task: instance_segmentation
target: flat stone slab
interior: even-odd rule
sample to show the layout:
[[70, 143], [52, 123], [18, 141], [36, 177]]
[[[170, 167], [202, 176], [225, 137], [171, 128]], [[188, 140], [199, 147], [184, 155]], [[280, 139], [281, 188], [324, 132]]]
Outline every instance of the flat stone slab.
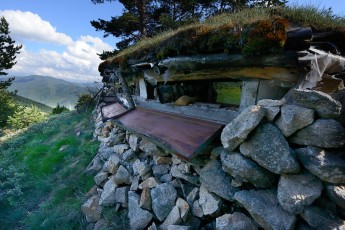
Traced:
[[277, 195], [275, 191], [271, 190], [257, 190], [259, 191], [251, 190], [243, 190], [236, 193], [235, 198], [238, 202], [244, 206], [244, 207], [261, 227], [265, 229], [285, 229], [290, 230], [294, 229], [294, 226], [296, 221], [296, 217], [290, 214], [280, 207], [277, 199]]
[[300, 167], [289, 145], [284, 136], [277, 127], [269, 123], [263, 124], [257, 127], [249, 139], [242, 143], [240, 147], [240, 152], [244, 155], [251, 158], [255, 161], [260, 165], [270, 171], [276, 174], [289, 173], [297, 173], [300, 171]]

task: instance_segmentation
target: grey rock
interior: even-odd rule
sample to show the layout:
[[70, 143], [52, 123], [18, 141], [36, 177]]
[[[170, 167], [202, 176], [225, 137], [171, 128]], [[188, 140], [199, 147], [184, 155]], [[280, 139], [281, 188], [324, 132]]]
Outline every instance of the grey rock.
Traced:
[[125, 133], [117, 133], [111, 132], [109, 138], [108, 137], [108, 141], [107, 145], [109, 146], [113, 146], [124, 142], [125, 137]]
[[204, 215], [202, 207], [199, 202], [199, 200], [197, 200], [193, 202], [192, 211], [193, 211], [193, 215], [197, 217], [202, 218]]
[[152, 201], [151, 197], [150, 190], [149, 188], [145, 188], [144, 190], [143, 188], [140, 198], [139, 206], [144, 209], [149, 210], [153, 209], [152, 208]]
[[335, 229], [344, 230], [345, 228], [345, 222], [339, 218], [336, 214], [328, 210], [315, 206], [307, 206], [309, 207], [305, 207], [304, 211], [301, 213], [301, 217], [312, 227], [318, 229]]
[[188, 182], [193, 184], [197, 186], [201, 185], [198, 177], [193, 175], [189, 173], [183, 173], [178, 167], [178, 165], [173, 165], [170, 172], [173, 177], [182, 179], [188, 181]]
[[101, 219], [97, 221], [93, 229], [94, 230], [98, 230], [109, 229], [110, 225], [109, 221], [103, 218], [101, 218]]
[[216, 219], [216, 229], [219, 230], [254, 230], [258, 229], [257, 225], [256, 224], [253, 220], [242, 213], [238, 212], [234, 212], [233, 214], [225, 214], [217, 218]]
[[168, 174], [170, 170], [170, 165], [166, 164], [161, 164], [159, 165], [154, 165], [152, 168], [152, 172], [154, 176], [159, 177], [165, 174]]
[[122, 160], [127, 161], [128, 161], [134, 158], [136, 154], [132, 149], [129, 149], [125, 151], [121, 156]]
[[219, 214], [220, 209], [222, 204], [222, 202], [221, 198], [214, 194], [209, 192], [203, 185], [200, 188], [199, 197], [200, 195], [199, 203], [202, 208], [204, 216], [205, 215], [211, 215], [211, 216]]
[[141, 183], [140, 183], [138, 187], [139, 189], [152, 188], [156, 187], [156, 186], [160, 184], [157, 181], [154, 177], [150, 177], [148, 178]]
[[153, 221], [152, 225], [147, 228], [147, 230], [157, 230], [157, 227], [155, 223]]
[[221, 162], [217, 160], [213, 160], [211, 161], [204, 166], [200, 172], [200, 180], [203, 186], [205, 186], [207, 190], [216, 194], [226, 200], [232, 201], [233, 200], [233, 196], [238, 189], [235, 188], [231, 186], [231, 180], [230, 176], [222, 170]]
[[331, 95], [333, 99], [340, 102], [342, 106], [340, 115], [335, 119], [338, 121], [345, 127], [345, 90], [343, 89], [336, 92], [329, 94]]
[[169, 172], [169, 174], [164, 175], [160, 177], [160, 182], [163, 183], [168, 183], [172, 181], [172, 176]]
[[275, 191], [269, 190], [260, 190], [256, 191], [252, 190], [249, 191], [243, 190], [236, 193], [234, 197], [250, 214], [254, 219], [262, 228], [267, 229], [293, 229], [296, 221], [296, 217], [290, 214], [280, 207], [277, 199], [277, 195]]
[[338, 184], [345, 183], [345, 165], [344, 152], [340, 151], [325, 150], [320, 148], [307, 146], [309, 147], [304, 148], [296, 149], [297, 156], [306, 169], [319, 178], [323, 181]]
[[120, 185], [125, 184], [129, 184], [127, 185], [131, 184], [130, 176], [131, 176], [127, 169], [124, 166], [120, 165], [114, 177], [114, 181], [115, 179], [116, 184]]
[[115, 191], [118, 186], [115, 182], [113, 176], [109, 178], [109, 179], [105, 184], [103, 188], [103, 190], [100, 199], [99, 204], [103, 206], [110, 206], [115, 204], [116, 202], [115, 195]]
[[345, 209], [345, 185], [332, 185], [330, 184], [326, 186], [326, 190], [330, 199], [334, 202], [339, 206], [344, 209]]
[[86, 221], [90, 223], [95, 222], [97, 222], [101, 217], [102, 208], [101, 207], [99, 204], [99, 197], [95, 195], [91, 197], [82, 205], [81, 210], [84, 215], [85, 215], [86, 219]]
[[306, 170], [300, 174], [295, 175], [289, 174], [285, 174], [281, 175], [278, 185], [278, 193], [277, 197], [279, 202], [283, 209], [287, 211], [292, 214], [298, 214], [302, 212], [305, 206], [312, 204], [316, 199], [320, 197], [323, 187], [321, 180], [316, 177], [308, 172]]
[[329, 95], [325, 93], [313, 90], [291, 89], [287, 96], [287, 104], [291, 104], [312, 109], [316, 111], [321, 118], [334, 118], [340, 115], [341, 108], [341, 104], [337, 101], [336, 101]]
[[281, 110], [280, 107], [266, 106], [264, 106], [265, 110], [265, 118], [266, 116], [267, 120], [272, 121], [274, 120], [280, 111]]
[[176, 202], [176, 208], [177, 206], [180, 212], [180, 215], [181, 219], [185, 222], [188, 216], [190, 210], [190, 206], [189, 205], [186, 201], [181, 198], [178, 198]]
[[144, 152], [150, 156], [164, 156], [168, 155], [168, 154], [161, 150], [161, 149], [151, 142], [144, 139], [140, 141], [139, 145], [139, 149], [140, 149]]
[[272, 186], [276, 181], [276, 177], [274, 174], [262, 167], [254, 161], [245, 157], [242, 154], [234, 152], [224, 151], [221, 155], [221, 161], [223, 166], [223, 170], [228, 173], [235, 178], [236, 178], [237, 182], [248, 182], [254, 185], [259, 188], [268, 188]]
[[117, 171], [120, 165], [120, 160], [118, 156], [114, 154], [112, 154], [108, 159], [103, 166], [103, 169], [101, 169], [105, 172], [108, 172], [112, 174], [115, 174]]
[[114, 148], [114, 152], [118, 154], [123, 154], [127, 149], [128, 151], [129, 147], [127, 144], [118, 144], [113, 147]]
[[174, 155], [172, 157], [172, 161], [174, 165], [176, 165], [182, 163], [182, 160]]
[[170, 225], [176, 225], [181, 223], [182, 221], [181, 217], [180, 216], [180, 212], [179, 208], [175, 206], [171, 211], [167, 217], [164, 221], [159, 227], [158, 229], [163, 230], [167, 230]]
[[272, 107], [279, 107], [285, 104], [285, 99], [279, 100], [266, 99], [262, 99], [257, 102], [257, 105], [267, 107], [265, 106]]
[[199, 189], [198, 187], [195, 187], [188, 195], [186, 199], [189, 204], [192, 205], [197, 198], [198, 197]]
[[134, 176], [132, 180], [132, 182], [130, 188], [131, 191], [136, 191], [138, 188], [140, 179], [139, 176]]
[[276, 125], [286, 137], [290, 136], [298, 130], [299, 130], [313, 123], [314, 119], [314, 110], [298, 106], [292, 105], [286, 105], [281, 108], [281, 115], [275, 123]]
[[143, 176], [151, 170], [151, 166], [146, 163], [137, 159], [133, 164], [133, 170], [135, 175], [138, 175]]
[[128, 216], [130, 224], [130, 229], [133, 230], [145, 229], [147, 226], [151, 221], [153, 216], [152, 215], [149, 211], [141, 209], [139, 206], [139, 195], [134, 192], [130, 191], [128, 194], [129, 205], [128, 206]]
[[93, 159], [89, 164], [86, 169], [85, 172], [86, 175], [91, 176], [97, 174], [102, 168], [104, 163], [101, 159], [99, 155], [96, 155]]
[[345, 146], [345, 128], [338, 122], [334, 120], [330, 119], [319, 119], [310, 125], [298, 131], [289, 138], [289, 141], [296, 144], [308, 146], [313, 146], [323, 148], [341, 148]]
[[94, 180], [96, 184], [96, 185], [100, 185], [103, 181], [107, 180], [108, 176], [108, 173], [106, 172], [100, 171], [94, 178]]
[[133, 134], [130, 134], [128, 142], [129, 142], [129, 145], [131, 149], [135, 152], [137, 152], [139, 149], [139, 145], [140, 139], [137, 135]]
[[293, 153], [283, 135], [278, 128], [271, 124], [268, 123], [258, 126], [249, 139], [242, 143], [240, 147], [240, 151], [244, 156], [249, 156], [261, 166], [276, 174], [289, 173], [297, 173], [300, 171], [300, 167]]
[[115, 201], [118, 203], [124, 204], [128, 203], [128, 195], [129, 187], [127, 186], [123, 187], [120, 187], [116, 188], [115, 195]]
[[106, 146], [100, 146], [99, 150], [98, 148], [98, 153], [102, 159], [107, 160], [113, 153], [114, 155], [114, 151], [113, 148]]
[[162, 221], [168, 216], [172, 209], [175, 205], [175, 203], [177, 196], [177, 192], [175, 188], [170, 184], [168, 184], [164, 183], [164, 184], [157, 185], [155, 188], [151, 189], [152, 207], [153, 210], [157, 218], [161, 221]]
[[221, 141], [224, 148], [231, 151], [233, 150], [246, 139], [250, 132], [255, 129], [255, 128], [261, 121], [265, 114], [265, 108], [258, 106], [249, 106], [238, 116], [224, 128], [221, 134]]
[[190, 226], [176, 225], [171, 225], [169, 226], [168, 226], [167, 230], [192, 230], [192, 227]]

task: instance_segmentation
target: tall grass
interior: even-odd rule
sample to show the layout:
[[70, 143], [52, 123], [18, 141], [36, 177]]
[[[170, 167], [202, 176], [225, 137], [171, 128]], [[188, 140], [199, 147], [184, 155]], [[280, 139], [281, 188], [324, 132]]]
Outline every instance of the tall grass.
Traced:
[[[297, 6], [278, 8], [256, 8], [244, 9], [235, 13], [226, 13], [214, 16], [202, 22], [190, 24], [180, 27], [175, 30], [171, 30], [163, 32], [151, 38], [145, 38], [141, 40], [134, 45], [128, 48], [123, 50], [116, 55], [107, 59], [111, 62], [121, 63], [128, 58], [134, 58], [137, 54], [145, 56], [148, 51], [159, 50], [158, 47], [164, 45], [169, 40], [176, 44], [185, 42], [185, 40], [190, 40], [192, 34], [194, 39], [197, 35], [198, 36], [198, 31], [216, 31], [228, 30], [235, 27], [239, 27], [243, 28], [259, 21], [269, 19], [272, 15], [279, 16], [287, 19], [292, 25], [296, 25], [308, 27], [312, 27], [317, 30], [324, 31], [336, 31], [345, 32], [345, 18], [343, 17], [333, 15], [331, 10], [323, 8], [319, 8], [311, 5], [295, 5]], [[201, 37], [203, 33], [199, 33]]]
[[[0, 168], [8, 174], [0, 176], [1, 182], [5, 181], [9, 183], [0, 183], [0, 190], [5, 191], [0, 202], [0, 229], [83, 229], [85, 222], [80, 210], [84, 195], [94, 184], [92, 177], [86, 176], [83, 172], [97, 151], [99, 144], [93, 140], [92, 134], [94, 129], [90, 114], [78, 115], [75, 111], [54, 116], [48, 121], [31, 126], [26, 132], [1, 144], [0, 149]], [[80, 130], [80, 136], [75, 135]]]

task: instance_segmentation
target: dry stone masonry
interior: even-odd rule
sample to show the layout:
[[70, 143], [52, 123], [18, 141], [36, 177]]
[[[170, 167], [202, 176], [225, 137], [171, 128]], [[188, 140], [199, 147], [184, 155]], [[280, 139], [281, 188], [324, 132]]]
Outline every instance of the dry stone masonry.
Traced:
[[222, 145], [215, 147], [212, 151], [199, 156], [200, 160], [186, 162], [163, 150], [147, 140], [118, 127], [113, 121], [102, 122], [100, 114], [96, 112], [96, 127], [94, 135], [101, 143], [97, 154], [85, 171], [89, 175], [94, 175], [95, 186], [88, 194], [82, 207], [89, 229], [110, 228], [101, 211], [109, 206], [115, 211], [122, 209], [127, 210], [130, 229], [170, 230], [211, 229], [223, 230], [230, 229], [345, 229], [345, 136], [344, 121], [339, 118], [344, 109], [340, 103], [327, 94], [312, 90], [291, 89], [282, 100], [261, 100], [257, 104], [242, 110], [241, 114], [224, 128], [220, 139]]

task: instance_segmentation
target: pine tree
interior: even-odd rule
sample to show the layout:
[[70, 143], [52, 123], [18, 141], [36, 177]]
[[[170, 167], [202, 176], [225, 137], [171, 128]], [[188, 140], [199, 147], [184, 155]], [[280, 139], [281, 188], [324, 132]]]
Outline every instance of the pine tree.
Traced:
[[[10, 69], [16, 64], [15, 60], [17, 55], [22, 47], [21, 45], [15, 46], [14, 43], [15, 43], [9, 35], [10, 33], [9, 29], [9, 25], [3, 16], [0, 19], [0, 76], [7, 75], [7, 74], [4, 70]], [[11, 93], [6, 90], [11, 84], [14, 78], [10, 78], [3, 81], [0, 80], [0, 127], [6, 126], [8, 117], [14, 113], [16, 106], [14, 102], [11, 97]]]
[[10, 69], [16, 64], [15, 58], [16, 60], [16, 54], [19, 54], [19, 50], [22, 48], [22, 44], [17, 46], [15, 45], [15, 41], [9, 36], [10, 32], [9, 29], [9, 25], [3, 16], [0, 19], [0, 75], [8, 75], [3, 70]]

